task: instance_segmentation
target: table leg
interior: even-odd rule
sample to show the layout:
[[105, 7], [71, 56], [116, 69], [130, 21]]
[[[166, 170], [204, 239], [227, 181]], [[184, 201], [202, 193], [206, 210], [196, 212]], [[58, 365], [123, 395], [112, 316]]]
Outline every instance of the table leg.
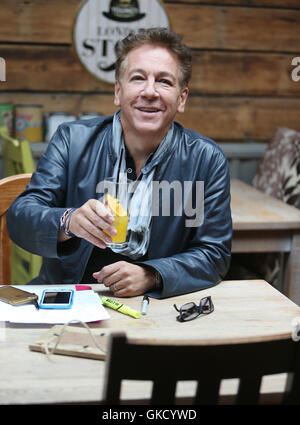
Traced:
[[290, 298], [294, 302], [300, 306], [300, 231], [294, 231], [292, 238], [291, 250], [288, 256], [284, 276], [284, 294]]

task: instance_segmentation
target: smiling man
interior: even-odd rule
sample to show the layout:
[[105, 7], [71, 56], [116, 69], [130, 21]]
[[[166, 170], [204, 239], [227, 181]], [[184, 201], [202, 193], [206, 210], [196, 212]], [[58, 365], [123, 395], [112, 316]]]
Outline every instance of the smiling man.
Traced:
[[175, 54], [161, 45], [144, 44], [129, 52], [123, 65], [115, 87], [115, 104], [121, 108], [121, 113], [120, 117], [123, 130], [124, 139], [127, 147], [137, 161], [136, 166], [139, 172], [150, 153], [154, 152], [169, 130], [173, 121], [175, 113], [183, 113], [188, 93], [188, 87], [181, 87], [179, 62]]
[[[232, 230], [230, 207], [229, 169], [225, 156], [215, 142], [191, 130], [186, 129], [174, 121], [175, 115], [184, 112], [191, 73], [191, 50], [181, 42], [181, 37], [164, 28], [151, 28], [129, 34], [118, 46], [118, 58], [116, 63], [115, 104], [120, 109], [114, 116], [63, 124], [57, 130], [38, 166], [27, 189], [14, 203], [8, 212], [8, 228], [11, 238], [25, 249], [45, 257], [40, 274], [32, 283], [48, 284], [69, 283], [102, 283], [118, 297], [140, 295], [146, 293], [154, 297], [165, 297], [199, 290], [215, 285], [224, 277], [229, 267]], [[129, 243], [123, 248], [112, 248], [107, 245], [116, 233], [111, 212], [98, 198], [97, 186], [110, 176], [117, 180], [124, 176], [135, 186], [131, 204], [138, 205], [137, 222], [131, 215]], [[174, 208], [165, 213], [166, 193], [154, 192], [153, 187], [168, 188], [168, 200], [173, 200]], [[202, 220], [187, 220], [191, 211], [198, 214], [201, 208]], [[153, 204], [159, 213], [153, 214]], [[202, 192], [197, 191], [200, 186], [204, 188]], [[185, 207], [190, 201], [190, 208]]]

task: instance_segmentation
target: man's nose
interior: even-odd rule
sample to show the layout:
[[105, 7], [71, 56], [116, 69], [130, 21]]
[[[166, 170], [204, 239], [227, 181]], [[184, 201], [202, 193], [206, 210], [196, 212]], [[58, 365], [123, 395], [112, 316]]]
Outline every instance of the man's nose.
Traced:
[[146, 79], [144, 86], [143, 85], [142, 95], [149, 97], [157, 97], [158, 95], [158, 93], [156, 87], [156, 83], [154, 79], [148, 79], [147, 81]]

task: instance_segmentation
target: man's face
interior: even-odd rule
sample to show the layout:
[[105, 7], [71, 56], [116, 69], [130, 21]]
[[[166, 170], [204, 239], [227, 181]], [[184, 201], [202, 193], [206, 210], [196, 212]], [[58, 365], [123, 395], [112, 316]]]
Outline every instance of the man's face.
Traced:
[[179, 79], [179, 63], [176, 56], [167, 49], [161, 46], [147, 44], [132, 50], [128, 55], [125, 61], [121, 75], [120, 82], [116, 82], [115, 89], [115, 105], [120, 107], [121, 111], [121, 121], [124, 132], [125, 138], [145, 136], [152, 136], [157, 140], [161, 140], [166, 134], [177, 112], [183, 113], [188, 93], [188, 88], [181, 89]]

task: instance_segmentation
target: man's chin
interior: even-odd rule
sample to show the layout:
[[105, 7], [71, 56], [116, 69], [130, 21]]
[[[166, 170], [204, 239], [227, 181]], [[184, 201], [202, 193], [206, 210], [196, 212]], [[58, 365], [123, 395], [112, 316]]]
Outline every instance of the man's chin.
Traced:
[[140, 125], [137, 129], [137, 131], [142, 135], [146, 137], [149, 136], [159, 136], [160, 134], [164, 134], [164, 132], [161, 126], [162, 125], [157, 125], [149, 123], [146, 124], [142, 125]]

